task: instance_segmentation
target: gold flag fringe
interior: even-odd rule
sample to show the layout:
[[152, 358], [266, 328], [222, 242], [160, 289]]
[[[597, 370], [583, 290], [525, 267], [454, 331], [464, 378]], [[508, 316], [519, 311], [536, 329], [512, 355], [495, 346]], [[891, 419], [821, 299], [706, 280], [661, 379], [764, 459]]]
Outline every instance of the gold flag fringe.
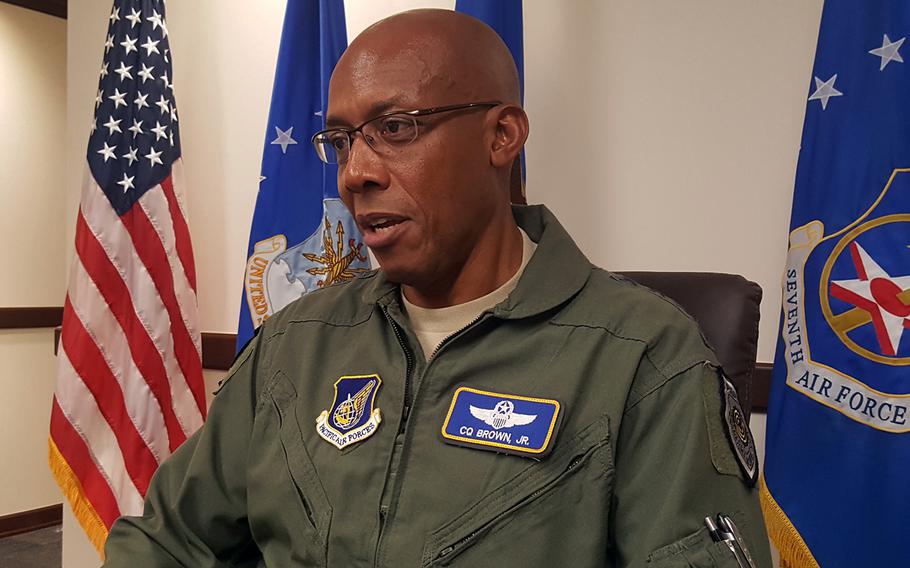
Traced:
[[771, 540], [779, 551], [782, 568], [820, 568], [812, 553], [797, 530], [771, 494], [762, 475], [760, 482], [760, 502], [768, 534]]
[[102, 558], [104, 558], [103, 548], [109, 531], [90, 502], [85, 496], [80, 482], [60, 452], [53, 440], [49, 437], [48, 441], [49, 449], [49, 464], [51, 471], [63, 493], [70, 504], [75, 517]]

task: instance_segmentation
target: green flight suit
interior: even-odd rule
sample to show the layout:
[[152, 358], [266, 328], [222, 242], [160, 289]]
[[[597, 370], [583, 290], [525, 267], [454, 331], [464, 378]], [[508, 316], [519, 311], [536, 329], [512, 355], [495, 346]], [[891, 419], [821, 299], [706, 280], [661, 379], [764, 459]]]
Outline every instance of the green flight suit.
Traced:
[[[399, 290], [379, 272], [308, 295], [270, 318], [235, 362], [212, 405], [206, 424], [157, 471], [146, 499], [144, 516], [118, 519], [106, 543], [106, 566], [257, 566], [408, 567], [415, 566], [514, 567], [736, 567], [732, 554], [709, 537], [703, 518], [722, 512], [734, 517], [759, 568], [770, 566], [768, 545], [755, 488], [742, 472], [725, 431], [718, 366], [694, 323], [676, 305], [641, 287], [591, 265], [548, 209], [516, 206], [515, 218], [538, 247], [511, 297], [444, 342], [427, 363], [401, 309]], [[549, 454], [540, 460], [445, 444], [440, 432], [455, 390], [460, 386], [560, 401], [562, 418]], [[317, 435], [316, 419], [333, 405], [335, 381], [341, 377], [376, 373], [382, 380], [374, 399], [383, 419], [373, 435], [340, 450]]]

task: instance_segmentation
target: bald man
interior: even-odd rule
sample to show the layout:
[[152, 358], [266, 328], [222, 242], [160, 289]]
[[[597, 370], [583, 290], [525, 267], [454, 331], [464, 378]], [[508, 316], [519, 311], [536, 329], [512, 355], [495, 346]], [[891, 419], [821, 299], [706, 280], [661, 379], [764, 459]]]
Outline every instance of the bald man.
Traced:
[[[748, 547], [756, 566], [769, 566], [768, 546], [755, 493], [754, 449], [746, 424], [727, 420], [739, 407], [694, 323], [670, 302], [591, 265], [551, 213], [543, 207], [509, 207], [510, 170], [528, 136], [528, 119], [520, 106], [517, 75], [509, 53], [494, 32], [475, 19], [449, 11], [421, 10], [389, 17], [363, 32], [343, 55], [332, 76], [325, 130], [312, 137], [319, 158], [338, 165], [338, 190], [382, 268], [354, 281], [310, 294], [270, 318], [236, 360], [213, 403], [206, 425], [163, 464], [151, 484], [142, 518], [122, 518], [114, 525], [106, 545], [108, 566], [432, 566], [497, 567], [740, 566], [727, 545]], [[740, 530], [709, 530], [704, 520], [728, 514]]]

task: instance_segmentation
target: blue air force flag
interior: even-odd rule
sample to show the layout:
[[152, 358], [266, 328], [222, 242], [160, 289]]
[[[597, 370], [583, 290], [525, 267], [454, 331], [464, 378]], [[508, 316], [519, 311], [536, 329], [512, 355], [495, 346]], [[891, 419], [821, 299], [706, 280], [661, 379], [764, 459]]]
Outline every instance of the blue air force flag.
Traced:
[[813, 73], [807, 95], [807, 110], [796, 178], [787, 263], [783, 280], [781, 334], [777, 348], [768, 418], [767, 453], [762, 490], [762, 502], [769, 531], [786, 565], [793, 567], [909, 566], [910, 552], [905, 543], [910, 525], [910, 410], [910, 122], [910, 70], [903, 60], [904, 41], [910, 34], [910, 3], [881, 0], [838, 0], [825, 3]]
[[288, 0], [277, 65], [263, 155], [259, 191], [250, 234], [237, 340], [238, 349], [248, 341], [256, 327], [271, 315], [304, 293], [338, 282], [348, 280], [369, 268], [368, 254], [355, 224], [338, 197], [336, 181], [337, 167], [323, 164], [310, 146], [310, 136], [324, 127], [329, 79], [337, 61], [346, 46], [346, 36], [343, 0]]

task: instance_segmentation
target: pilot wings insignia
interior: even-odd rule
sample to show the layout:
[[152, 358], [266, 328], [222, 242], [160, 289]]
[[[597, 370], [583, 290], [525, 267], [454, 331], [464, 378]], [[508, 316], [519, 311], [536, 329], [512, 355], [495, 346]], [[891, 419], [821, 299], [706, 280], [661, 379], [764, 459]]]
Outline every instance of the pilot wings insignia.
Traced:
[[496, 429], [508, 428], [530, 424], [537, 418], [537, 415], [514, 413], [514, 403], [508, 400], [501, 400], [491, 409], [485, 409], [470, 405], [469, 410], [473, 416]]

